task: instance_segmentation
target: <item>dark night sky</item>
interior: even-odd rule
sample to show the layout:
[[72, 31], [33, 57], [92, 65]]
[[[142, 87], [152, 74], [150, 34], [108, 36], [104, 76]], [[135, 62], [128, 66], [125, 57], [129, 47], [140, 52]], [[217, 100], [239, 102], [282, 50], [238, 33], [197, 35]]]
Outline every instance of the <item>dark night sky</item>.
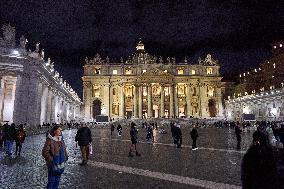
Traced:
[[135, 45], [140, 37], [144, 41], [146, 50], [151, 54], [166, 57], [175, 55], [178, 61], [186, 55], [191, 63], [196, 63], [200, 55], [203, 59], [208, 52], [223, 65], [221, 69], [223, 76], [229, 77], [239, 72], [257, 67], [263, 61], [271, 56], [271, 43], [284, 38], [284, 0], [262, 0], [145, 0], [116, 0], [0, 0], [0, 24], [9, 23], [17, 28], [17, 37], [23, 34], [29, 39], [29, 47], [33, 50], [37, 41], [41, 43], [41, 48], [45, 49], [46, 55], [51, 57], [55, 62], [56, 68], [78, 93], [82, 95], [81, 77], [83, 73], [82, 66], [86, 56], [91, 57], [98, 52], [104, 56], [108, 55], [112, 59], [119, 59], [119, 57], [127, 57], [135, 51]]

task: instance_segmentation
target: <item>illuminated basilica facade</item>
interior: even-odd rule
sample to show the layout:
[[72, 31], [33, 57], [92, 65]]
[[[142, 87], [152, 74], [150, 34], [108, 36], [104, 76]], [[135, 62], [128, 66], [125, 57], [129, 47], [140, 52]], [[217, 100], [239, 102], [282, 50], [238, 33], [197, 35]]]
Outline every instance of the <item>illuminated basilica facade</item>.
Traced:
[[84, 115], [86, 121], [91, 121], [95, 119], [97, 115], [107, 115], [110, 119], [133, 118], [159, 118], [163, 117], [167, 118], [182, 117], [187, 118], [196, 117], [201, 118], [218, 117], [222, 117], [223, 113], [221, 98], [221, 79], [219, 71], [220, 66], [217, 61], [212, 58], [209, 53], [204, 60], [199, 59], [197, 64], [190, 64], [186, 59], [178, 64], [174, 58], [168, 58], [164, 60], [160, 57], [152, 56], [145, 52], [144, 45], [140, 40], [136, 48], [136, 52], [125, 61], [122, 60], [117, 63], [111, 63], [108, 57], [103, 59], [98, 54], [90, 61], [87, 57], [85, 61], [83, 81], [83, 91]]

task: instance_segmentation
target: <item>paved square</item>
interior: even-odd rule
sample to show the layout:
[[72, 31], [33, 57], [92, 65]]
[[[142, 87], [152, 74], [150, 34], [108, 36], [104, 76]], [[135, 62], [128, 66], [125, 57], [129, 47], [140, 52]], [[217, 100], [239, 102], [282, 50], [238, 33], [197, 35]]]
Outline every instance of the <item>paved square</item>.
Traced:
[[[79, 166], [80, 158], [80, 154], [79, 150], [75, 145], [74, 138], [76, 129], [63, 131], [64, 138], [68, 148], [69, 158], [68, 165], [62, 177], [60, 188], [159, 188], [241, 188], [240, 173], [240, 164], [245, 151], [250, 146], [252, 133], [242, 133], [242, 149], [239, 151], [235, 150], [236, 144], [236, 138], [233, 130], [226, 128], [199, 128], [199, 137], [197, 143], [199, 149], [195, 151], [191, 150], [190, 128], [182, 127], [183, 137], [183, 147], [180, 149], [175, 148], [171, 136], [170, 129], [166, 127], [168, 134], [161, 134], [156, 130], [154, 130], [155, 141], [153, 144], [146, 141], [146, 133], [144, 129], [139, 128], [139, 138], [138, 149], [142, 156], [138, 157], [129, 158], [128, 154], [130, 143], [129, 128], [123, 128], [123, 133], [121, 137], [117, 136], [116, 132], [111, 136], [109, 127], [97, 127], [92, 129], [94, 154], [87, 166]], [[44, 161], [41, 155], [41, 150], [45, 141], [45, 134], [28, 136], [23, 147], [23, 153], [21, 157], [15, 157], [8, 159], [2, 151], [0, 164], [1, 174], [0, 178], [1, 184], [1, 188], [44, 188], [47, 181], [47, 172]]]

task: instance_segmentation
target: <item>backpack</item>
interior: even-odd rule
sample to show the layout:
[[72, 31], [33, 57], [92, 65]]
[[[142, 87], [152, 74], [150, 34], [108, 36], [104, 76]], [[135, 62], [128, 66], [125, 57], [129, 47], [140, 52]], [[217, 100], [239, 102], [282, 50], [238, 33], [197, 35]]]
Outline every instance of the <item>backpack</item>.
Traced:
[[17, 142], [18, 141], [22, 141], [24, 137], [24, 132], [22, 131], [18, 131], [16, 137]]

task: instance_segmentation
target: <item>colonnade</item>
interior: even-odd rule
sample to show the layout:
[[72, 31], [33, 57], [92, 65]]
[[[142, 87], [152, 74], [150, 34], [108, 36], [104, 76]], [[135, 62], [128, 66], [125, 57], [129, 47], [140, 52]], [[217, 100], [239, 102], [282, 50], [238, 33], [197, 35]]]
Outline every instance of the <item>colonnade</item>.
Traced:
[[[147, 117], [149, 118], [153, 117], [153, 102], [152, 85], [150, 84], [144, 84], [146, 85], [140, 84], [142, 85], [133, 85], [133, 117], [136, 118], [142, 118], [143, 116], [143, 87], [147, 87]], [[161, 86], [160, 84], [160, 96], [159, 117], [164, 117], [165, 115], [165, 87], [169, 87], [169, 97], [170, 101], [169, 106], [169, 112], [168, 117], [175, 117], [179, 115], [179, 111], [178, 106], [179, 106], [177, 85], [175, 84], [170, 84], [166, 85], [162, 84]], [[119, 114], [121, 118], [125, 116], [125, 96], [124, 89], [125, 85], [121, 85], [120, 96], [121, 97], [120, 102], [120, 110]], [[187, 90], [188, 94], [186, 95], [187, 97], [188, 102], [190, 102], [189, 97], [189, 90]], [[191, 112], [189, 112], [190, 108], [188, 108], [187, 114], [191, 116]], [[189, 88], [188, 85], [187, 88]]]
[[73, 103], [67, 98], [62, 94], [61, 95], [56, 87], [51, 87], [47, 82], [43, 82], [39, 79], [18, 75], [16, 76], [8, 76], [0, 76], [0, 121], [19, 124], [27, 123], [31, 125], [37, 125], [45, 123], [60, 123], [69, 122], [78, 118], [80, 113], [80, 107]]

